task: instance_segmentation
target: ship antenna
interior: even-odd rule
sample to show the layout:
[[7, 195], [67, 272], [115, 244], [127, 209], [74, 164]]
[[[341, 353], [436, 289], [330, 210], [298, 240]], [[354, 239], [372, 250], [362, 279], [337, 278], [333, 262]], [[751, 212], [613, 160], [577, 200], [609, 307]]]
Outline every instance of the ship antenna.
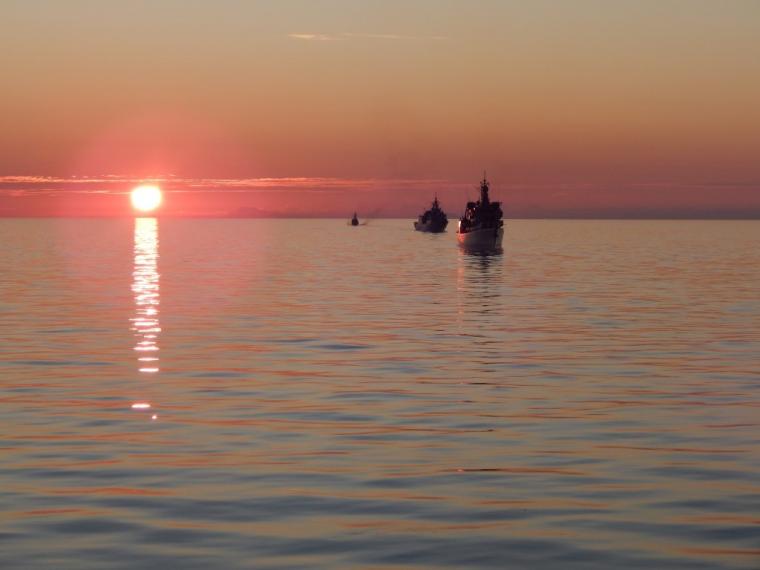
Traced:
[[488, 194], [489, 187], [488, 182], [486, 176], [486, 171], [484, 168], [484, 177], [481, 183], [480, 191], [481, 201], [486, 207], [490, 202]]

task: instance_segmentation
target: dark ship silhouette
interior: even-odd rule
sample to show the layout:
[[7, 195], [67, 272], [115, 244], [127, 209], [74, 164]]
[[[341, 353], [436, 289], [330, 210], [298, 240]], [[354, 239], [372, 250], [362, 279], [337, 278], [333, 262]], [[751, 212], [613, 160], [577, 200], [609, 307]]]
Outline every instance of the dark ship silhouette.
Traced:
[[355, 212], [350, 222], [352, 226], [357, 226], [359, 225], [359, 221], [357, 215], [357, 213]]
[[418, 220], [414, 224], [415, 230], [423, 232], [436, 233], [444, 232], [448, 223], [448, 219], [445, 213], [440, 207], [439, 203], [436, 196], [432, 204], [431, 208], [418, 217]]
[[500, 202], [491, 202], [489, 196], [489, 184], [484, 173], [484, 177], [480, 184], [480, 200], [476, 202], [468, 202], [464, 214], [460, 220], [457, 232], [457, 237], [460, 244], [470, 247], [497, 248], [501, 246], [504, 231], [503, 226], [503, 214]]

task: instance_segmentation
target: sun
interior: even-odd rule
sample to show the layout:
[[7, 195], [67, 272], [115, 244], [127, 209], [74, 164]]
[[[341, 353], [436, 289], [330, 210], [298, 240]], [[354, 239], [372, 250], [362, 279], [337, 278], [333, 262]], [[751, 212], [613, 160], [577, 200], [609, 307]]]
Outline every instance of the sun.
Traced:
[[142, 212], [150, 212], [156, 209], [162, 202], [162, 193], [159, 187], [152, 185], [142, 185], [133, 189], [130, 196], [133, 207]]

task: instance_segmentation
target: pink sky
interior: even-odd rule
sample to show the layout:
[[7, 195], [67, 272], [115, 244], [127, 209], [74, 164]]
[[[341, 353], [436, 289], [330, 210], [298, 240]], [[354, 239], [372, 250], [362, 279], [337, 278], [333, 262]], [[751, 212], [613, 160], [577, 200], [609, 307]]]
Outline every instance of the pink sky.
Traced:
[[[267, 217], [347, 217], [355, 210], [363, 217], [415, 217], [437, 195], [450, 215], [459, 215], [466, 201], [477, 196], [477, 183], [453, 183], [445, 180], [395, 179], [279, 178], [244, 179], [191, 179], [175, 177], [137, 179], [121, 176], [78, 178], [8, 176], [0, 178], [0, 216], [20, 217], [25, 216], [121, 216], [133, 214], [127, 197], [132, 188], [146, 181], [160, 185], [164, 192], [164, 203], [159, 214], [163, 216]], [[752, 218], [760, 215], [760, 194], [754, 187], [738, 185], [681, 186], [665, 184], [635, 184], [606, 189], [595, 185], [543, 185], [499, 184], [494, 180], [491, 195], [504, 202], [508, 217], [519, 218], [567, 217], [658, 218]]]
[[344, 217], [355, 210], [373, 215], [414, 216], [437, 194], [450, 212], [459, 213], [485, 168], [510, 217], [760, 217], [760, 2], [683, 0], [660, 2], [643, 0], [555, 2], [466, 1], [356, 2], [345, 0], [270, 2], [118, 2], [8, 0], [0, 5], [0, 66], [3, 70], [3, 95], [0, 99], [0, 216], [130, 215], [126, 192], [142, 181], [158, 178], [167, 195], [162, 215], [312, 215]]

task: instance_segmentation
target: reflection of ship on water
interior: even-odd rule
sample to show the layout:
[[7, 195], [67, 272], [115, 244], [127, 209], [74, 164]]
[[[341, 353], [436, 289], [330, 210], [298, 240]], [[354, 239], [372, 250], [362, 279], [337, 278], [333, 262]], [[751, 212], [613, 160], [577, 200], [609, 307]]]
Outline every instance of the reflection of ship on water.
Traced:
[[457, 282], [457, 290], [462, 295], [460, 299], [470, 305], [466, 310], [471, 313], [482, 314], [488, 313], [495, 307], [491, 304], [501, 297], [501, 286], [504, 268], [504, 256], [502, 249], [472, 249], [464, 247], [460, 249]]
[[359, 222], [358, 217], [356, 212], [354, 212], [353, 216], [350, 222], [352, 226], [358, 226], [359, 224]]
[[477, 248], [500, 248], [504, 232], [502, 219], [503, 215], [500, 202], [492, 202], [489, 197], [489, 184], [485, 176], [480, 184], [480, 199], [476, 202], [468, 202], [464, 214], [460, 220], [457, 232], [457, 237], [460, 244], [466, 247]]
[[504, 263], [504, 256], [501, 250], [475, 251], [462, 247], [458, 251], [456, 285], [457, 314], [454, 323], [456, 332], [461, 338], [460, 347], [467, 352], [463, 356], [468, 363], [468, 371], [471, 375], [473, 383], [503, 383], [504, 377], [505, 351], [510, 350], [505, 346], [504, 331], [509, 319], [507, 309], [509, 297], [505, 294]]
[[432, 204], [431, 208], [418, 217], [418, 220], [414, 222], [414, 228], [418, 231], [432, 233], [437, 233], [444, 232], [448, 223], [448, 219], [445, 213], [440, 207], [440, 205], [436, 196]]

